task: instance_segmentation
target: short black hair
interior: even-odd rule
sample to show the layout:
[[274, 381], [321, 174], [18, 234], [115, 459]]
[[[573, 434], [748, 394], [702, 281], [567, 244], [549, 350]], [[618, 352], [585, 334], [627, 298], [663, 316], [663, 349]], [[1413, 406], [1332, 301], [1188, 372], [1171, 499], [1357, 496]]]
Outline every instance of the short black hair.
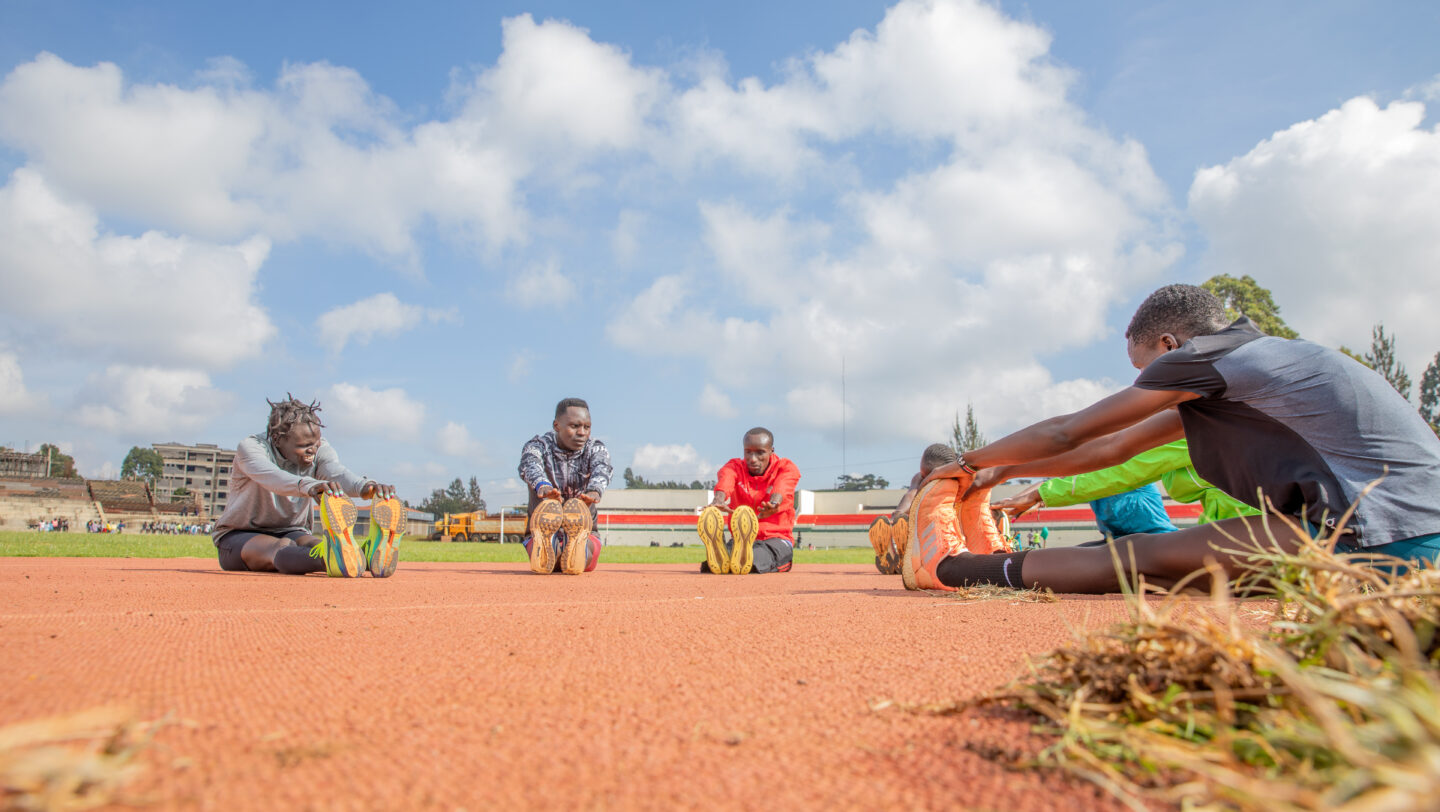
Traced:
[[557, 419], [564, 415], [567, 410], [572, 407], [582, 408], [589, 411], [588, 403], [584, 400], [579, 398], [564, 398], [557, 404], [555, 412], [555, 418]]
[[935, 443], [926, 447], [923, 451], [920, 464], [922, 470], [933, 470], [941, 465], [958, 461], [958, 456], [952, 447], [943, 443]]
[[1158, 289], [1145, 299], [1137, 309], [1125, 333], [1126, 338], [1137, 344], [1152, 342], [1162, 334], [1168, 332], [1180, 337], [1188, 338], [1212, 334], [1224, 329], [1230, 322], [1223, 305], [1218, 298], [1202, 287], [1182, 284], [1171, 284]]
[[745, 440], [752, 436], [765, 436], [768, 446], [773, 449], [774, 443], [773, 433], [769, 430], [763, 427], [755, 427], [748, 430], [742, 437], [742, 446]]
[[309, 405], [299, 401], [287, 391], [287, 398], [279, 402], [266, 401], [271, 407], [267, 428], [267, 437], [273, 442], [284, 438], [298, 423], [306, 423], [321, 428], [323, 424], [317, 415], [321, 409], [319, 401], [312, 401]]

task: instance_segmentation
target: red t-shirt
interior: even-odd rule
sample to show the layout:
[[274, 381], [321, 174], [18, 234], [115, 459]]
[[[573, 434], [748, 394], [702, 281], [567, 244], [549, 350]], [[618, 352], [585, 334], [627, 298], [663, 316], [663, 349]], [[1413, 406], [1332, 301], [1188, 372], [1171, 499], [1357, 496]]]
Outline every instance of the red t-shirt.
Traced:
[[719, 470], [715, 490], [727, 494], [732, 509], [743, 505], [759, 511], [762, 503], [767, 501], [773, 493], [782, 496], [778, 511], [759, 519], [757, 540], [782, 538], [793, 543], [793, 528], [795, 521], [794, 493], [801, 476], [795, 464], [787, 459], [772, 455], [766, 471], [758, 476], [751, 476], [742, 458], [731, 459]]

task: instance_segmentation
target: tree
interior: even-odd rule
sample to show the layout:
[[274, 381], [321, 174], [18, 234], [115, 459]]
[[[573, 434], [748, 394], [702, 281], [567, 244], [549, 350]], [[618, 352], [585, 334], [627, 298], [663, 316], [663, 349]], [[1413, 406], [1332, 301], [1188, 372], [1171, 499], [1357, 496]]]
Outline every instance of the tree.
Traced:
[[122, 479], [141, 479], [153, 488], [163, 472], [163, 461], [159, 453], [152, 448], [142, 448], [137, 446], [132, 448], [126, 456], [121, 466], [120, 475]]
[[1419, 412], [1436, 434], [1440, 436], [1440, 352], [1437, 352], [1434, 358], [1424, 371], [1421, 379], [1419, 393]]
[[428, 498], [421, 504], [419, 509], [437, 515], [475, 512], [485, 508], [484, 500], [479, 498], [478, 484], [472, 476], [471, 483], [474, 489], [468, 488], [458, 476], [446, 488], [433, 490]]
[[688, 484], [678, 481], [649, 481], [642, 476], [634, 473], [632, 469], [628, 467], [623, 470], [622, 476], [627, 489], [659, 489], [682, 490], [710, 490], [716, 485], [715, 480], [693, 480]]
[[843, 474], [837, 478], [835, 489], [839, 491], [862, 491], [887, 488], [889, 484], [887, 480], [874, 474], [856, 475]]
[[988, 443], [979, 428], [973, 410], [973, 404], [967, 402], [966, 418], [962, 427], [957, 411], [953, 425], [951, 447], [959, 454], [982, 447]]
[[1344, 345], [1341, 345], [1338, 349], [1341, 353], [1366, 366], [1373, 369], [1373, 366], [1366, 360], [1364, 356], [1355, 352]]
[[1378, 372], [1404, 397], [1408, 400], [1412, 383], [1402, 363], [1398, 361], [1395, 355], [1395, 341], [1393, 335], [1387, 336], [1382, 324], [1376, 324], [1372, 331], [1372, 343], [1370, 352], [1364, 356], [1365, 363]]
[[472, 510], [480, 512], [486, 512], [486, 503], [484, 499], [476, 477], [472, 476], [469, 480], [467, 490], [467, 498], [469, 502], [475, 506]]
[[41, 455], [49, 455], [50, 459], [49, 468], [46, 475], [53, 478], [79, 478], [74, 462], [72, 457], [63, 453], [55, 445], [48, 443], [43, 443], [36, 452]]
[[1280, 307], [1276, 304], [1270, 291], [1260, 285], [1248, 274], [1237, 279], [1226, 274], [1219, 274], [1202, 283], [1202, 287], [1220, 299], [1226, 309], [1228, 316], [1233, 320], [1243, 315], [1249, 318], [1257, 328], [1269, 335], [1290, 339], [1299, 338], [1298, 334], [1286, 324], [1280, 316]]
[[183, 486], [179, 486], [171, 493], [171, 502], [174, 503], [188, 500], [191, 495], [189, 490]]

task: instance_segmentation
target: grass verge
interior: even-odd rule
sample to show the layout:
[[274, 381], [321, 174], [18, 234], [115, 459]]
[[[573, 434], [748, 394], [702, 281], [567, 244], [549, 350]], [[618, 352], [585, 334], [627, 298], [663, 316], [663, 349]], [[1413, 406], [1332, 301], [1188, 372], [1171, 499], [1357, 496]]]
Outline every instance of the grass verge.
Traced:
[[[130, 534], [39, 533], [24, 531], [0, 531], [0, 557], [119, 557], [148, 558], [215, 558], [215, 548], [209, 536], [152, 535]], [[475, 563], [520, 562], [526, 560], [523, 546], [514, 544], [429, 542], [405, 540], [402, 549], [402, 560], [414, 562], [471, 562]], [[704, 549], [698, 543], [682, 548], [610, 545], [605, 548], [601, 563], [631, 564], [698, 563], [704, 559]], [[795, 564], [871, 564], [874, 554], [867, 546], [826, 550], [796, 550]]]
[[1055, 765], [1099, 784], [1138, 810], [1153, 800], [1189, 808], [1264, 810], [1433, 809], [1440, 786], [1440, 571], [1413, 569], [1398, 575], [1359, 556], [1336, 555], [1330, 542], [1305, 539], [1295, 553], [1258, 540], [1236, 592], [1269, 600], [1236, 601], [1218, 568], [1209, 573], [1214, 586], [1209, 600], [1146, 596], [1143, 586], [1126, 594], [1129, 620], [1106, 630], [1078, 634], [1073, 644], [1033, 661], [1029, 674], [989, 697], [926, 710], [950, 714], [986, 705], [1022, 708], [1039, 716], [1056, 739], [1037, 757], [1012, 766]]

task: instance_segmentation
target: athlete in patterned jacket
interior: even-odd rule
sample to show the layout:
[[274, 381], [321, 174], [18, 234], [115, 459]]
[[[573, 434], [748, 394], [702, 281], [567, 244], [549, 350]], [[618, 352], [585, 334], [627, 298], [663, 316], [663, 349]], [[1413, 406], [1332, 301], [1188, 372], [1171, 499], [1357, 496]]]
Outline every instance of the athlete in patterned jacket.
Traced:
[[[526, 543], [532, 569], [538, 573], [549, 573], [558, 570], [570, 574], [592, 571], [597, 565], [602, 541], [591, 532], [603, 492], [608, 487], [612, 471], [608, 450], [602, 442], [591, 438], [591, 417], [587, 402], [578, 398], [566, 398], [557, 404], [552, 430], [532, 438], [522, 449], [518, 472], [529, 488], [529, 514]], [[571, 539], [583, 539], [584, 543], [570, 544]]]

